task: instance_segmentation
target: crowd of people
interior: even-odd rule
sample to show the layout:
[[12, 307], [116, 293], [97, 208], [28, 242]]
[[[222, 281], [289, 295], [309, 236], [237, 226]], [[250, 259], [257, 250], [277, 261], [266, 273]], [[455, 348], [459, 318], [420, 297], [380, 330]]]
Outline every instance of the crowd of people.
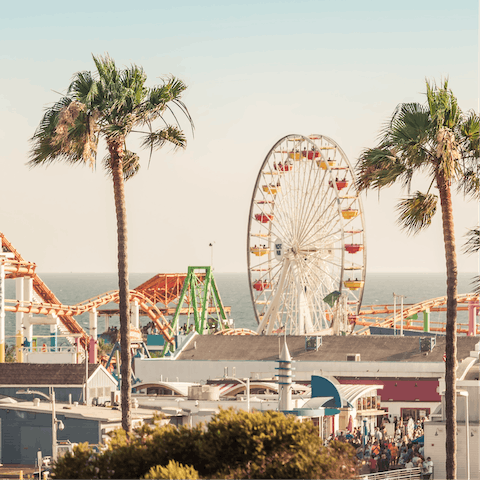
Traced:
[[386, 425], [390, 421], [386, 418], [382, 424], [366, 434], [359, 428], [354, 428], [352, 432], [343, 433], [338, 436], [338, 440], [350, 443], [356, 447], [358, 462], [366, 467], [369, 473], [374, 473], [403, 468], [407, 469], [420, 468], [423, 479], [431, 479], [433, 474], [433, 463], [430, 457], [425, 457], [422, 439], [425, 419], [414, 421], [410, 418], [404, 423], [402, 419], [398, 420], [394, 417], [394, 436], [388, 435]]

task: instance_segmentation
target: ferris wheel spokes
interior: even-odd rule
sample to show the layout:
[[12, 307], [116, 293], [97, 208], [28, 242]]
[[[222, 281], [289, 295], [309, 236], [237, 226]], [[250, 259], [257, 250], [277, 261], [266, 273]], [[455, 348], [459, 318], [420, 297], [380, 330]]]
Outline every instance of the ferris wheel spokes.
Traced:
[[[355, 191], [355, 184], [351, 168], [343, 152], [329, 138], [316, 135], [309, 138], [293, 135], [279, 140], [269, 152], [260, 170], [252, 199], [249, 223], [250, 234], [248, 244], [251, 294], [260, 331], [273, 333], [283, 329], [291, 333], [303, 334], [331, 329], [335, 309], [322, 299], [334, 291], [342, 291], [346, 264], [349, 271], [362, 266], [361, 262], [351, 261], [351, 252], [357, 251], [356, 243], [364, 244], [363, 233], [353, 235], [349, 249], [345, 250], [345, 225], [349, 225], [349, 230], [363, 232], [363, 228], [357, 226], [361, 211]], [[349, 295], [355, 308], [359, 308], [361, 297], [358, 293]], [[250, 249], [251, 242], [263, 244], [261, 249]]]

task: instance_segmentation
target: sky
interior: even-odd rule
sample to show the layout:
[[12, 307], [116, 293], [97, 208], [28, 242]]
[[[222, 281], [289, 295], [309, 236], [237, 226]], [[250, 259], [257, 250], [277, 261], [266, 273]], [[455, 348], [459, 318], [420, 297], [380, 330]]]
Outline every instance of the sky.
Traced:
[[[155, 152], [149, 165], [148, 152], [140, 152], [143, 169], [126, 187], [130, 272], [185, 273], [189, 265], [208, 265], [212, 259], [217, 272], [246, 272], [246, 249], [249, 208], [258, 170], [271, 147], [284, 135], [320, 133], [336, 140], [354, 165], [363, 149], [374, 146], [381, 128], [400, 102], [425, 101], [425, 79], [438, 81], [447, 76], [463, 110], [478, 109], [478, 1], [410, 0], [399, 2], [370, 0], [308, 1], [211, 1], [101, 1], [66, 2], [48, 1], [10, 2], [2, 6], [0, 37], [0, 229], [26, 259], [36, 263], [38, 272], [116, 272], [116, 226], [112, 184], [99, 166], [94, 172], [86, 166], [73, 167], [61, 164], [31, 170], [27, 166], [31, 138], [45, 110], [64, 94], [75, 72], [94, 69], [92, 55], [110, 54], [120, 67], [136, 63], [145, 69], [151, 87], [171, 73], [189, 85], [184, 98], [195, 124], [194, 135], [183, 120], [189, 144], [185, 151], [175, 152], [168, 148]], [[444, 272], [445, 264], [440, 214], [428, 230], [411, 238], [396, 225], [395, 204], [405, 193], [394, 187], [363, 197], [366, 224], [367, 272]], [[478, 258], [460, 253], [467, 231], [478, 224], [478, 203], [456, 195], [454, 205], [459, 272], [477, 272]]]

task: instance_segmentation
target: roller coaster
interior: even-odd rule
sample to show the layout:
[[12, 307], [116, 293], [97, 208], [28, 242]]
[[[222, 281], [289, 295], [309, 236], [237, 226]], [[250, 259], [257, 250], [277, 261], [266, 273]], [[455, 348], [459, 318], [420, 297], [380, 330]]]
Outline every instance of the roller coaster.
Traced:
[[[157, 274], [130, 292], [130, 303], [138, 308], [137, 325], [139, 316], [148, 317], [156, 333], [164, 336], [164, 353], [175, 348], [176, 338], [180, 330], [184, 329], [183, 333], [194, 330], [201, 334], [207, 332], [227, 335], [238, 334], [256, 334], [244, 329], [231, 329], [229, 322], [230, 308], [223, 305], [210, 267], [189, 267], [186, 274]], [[25, 278], [31, 281], [32, 291], [28, 298], [10, 300], [3, 297], [4, 287], [0, 286], [0, 347], [4, 347], [5, 341], [4, 313], [9, 312], [24, 315], [31, 318], [34, 314], [48, 316], [57, 319], [56, 325], [67, 341], [77, 346], [79, 358], [83, 359], [91, 338], [74, 317], [87, 313], [109, 317], [118, 314], [118, 309], [99, 309], [109, 304], [119, 302], [119, 290], [107, 292], [74, 305], [63, 305], [36, 273], [36, 264], [25, 260], [1, 231], [0, 268], [5, 279]], [[362, 306], [357, 315], [349, 315], [349, 321], [356, 326], [352, 332], [357, 335], [370, 334], [372, 327], [385, 329], [401, 334], [405, 331], [427, 332], [437, 334], [445, 333], [446, 324], [440, 313], [446, 311], [446, 297], [438, 297], [412, 305], [380, 305]], [[477, 319], [480, 309], [479, 294], [470, 293], [457, 296], [458, 311], [468, 312], [468, 317], [460, 318], [457, 324], [457, 334], [480, 335]], [[185, 324], [180, 327], [180, 316], [187, 315]], [[4, 361], [4, 348], [0, 348], [0, 362]], [[435, 319], [434, 312], [439, 312]], [[96, 332], [93, 336], [96, 341]]]
[[[138, 307], [138, 315], [149, 317], [157, 334], [161, 334], [165, 340], [165, 345], [174, 345], [179, 328], [179, 318], [183, 315], [193, 316], [192, 327], [201, 334], [214, 323], [216, 330], [227, 331], [230, 325], [228, 317], [231, 309], [223, 305], [210, 267], [189, 267], [187, 274], [158, 274], [130, 292], [130, 303]], [[23, 314], [27, 316], [37, 315], [52, 316], [58, 319], [57, 326], [71, 344], [76, 344], [81, 358], [84, 358], [90, 337], [74, 317], [86, 313], [109, 316], [118, 315], [118, 309], [98, 309], [111, 303], [119, 303], [119, 290], [107, 292], [74, 305], [63, 305], [55, 295], [41, 279], [36, 272], [36, 264], [25, 260], [1, 231], [0, 240], [1, 249], [0, 262], [6, 279], [25, 278], [32, 282], [33, 291], [28, 298], [12, 300], [2, 298], [4, 289], [0, 287], [1, 299], [0, 311]], [[0, 344], [4, 343], [4, 334], [5, 324], [2, 328]], [[173, 320], [169, 321], [166, 316], [173, 315]], [[0, 354], [0, 362], [4, 360]], [[5, 348], [0, 348], [1, 353]]]
[[[445, 333], [446, 324], [441, 314], [446, 311], [447, 296], [442, 296], [414, 304], [400, 305], [379, 305], [363, 306], [360, 311], [358, 317], [354, 318], [356, 325], [355, 335], [369, 334], [371, 327], [376, 327], [392, 329], [400, 333], [402, 330], [441, 333]], [[461, 317], [457, 321], [457, 334], [465, 334], [471, 336], [480, 335], [480, 329], [476, 319], [480, 312], [479, 295], [475, 293], [457, 294], [457, 312], [468, 312], [468, 317], [466, 323]], [[434, 316], [435, 311], [439, 314]]]

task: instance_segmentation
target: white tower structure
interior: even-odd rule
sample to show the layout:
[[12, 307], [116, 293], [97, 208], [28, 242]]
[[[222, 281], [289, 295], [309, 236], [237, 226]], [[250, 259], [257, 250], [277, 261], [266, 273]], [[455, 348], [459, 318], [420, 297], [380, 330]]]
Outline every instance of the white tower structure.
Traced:
[[278, 361], [279, 364], [277, 378], [278, 376], [279, 394], [279, 402], [278, 407], [279, 411], [292, 411], [292, 394], [291, 390], [292, 386], [292, 361], [285, 338], [283, 348]]

